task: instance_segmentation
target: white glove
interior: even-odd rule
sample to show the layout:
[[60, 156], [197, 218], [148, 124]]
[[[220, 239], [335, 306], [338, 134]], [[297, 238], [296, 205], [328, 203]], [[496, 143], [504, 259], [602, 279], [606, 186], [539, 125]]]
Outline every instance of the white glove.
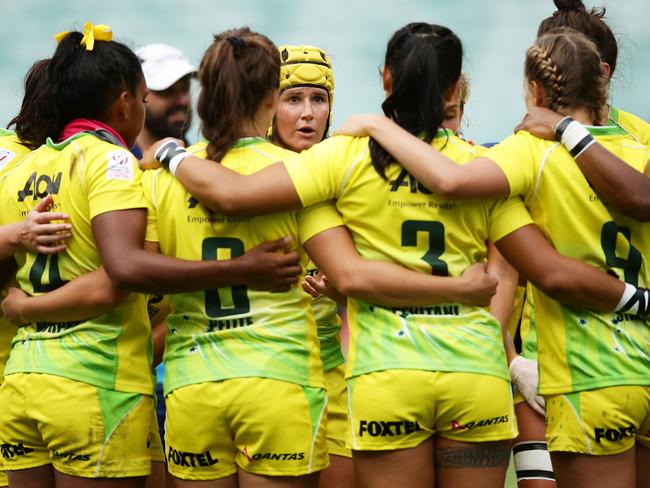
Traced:
[[521, 356], [517, 356], [509, 365], [509, 369], [512, 382], [516, 385], [517, 389], [532, 408], [542, 416], [545, 414], [545, 399], [537, 394], [537, 388], [539, 380], [537, 364], [537, 361], [527, 359]]

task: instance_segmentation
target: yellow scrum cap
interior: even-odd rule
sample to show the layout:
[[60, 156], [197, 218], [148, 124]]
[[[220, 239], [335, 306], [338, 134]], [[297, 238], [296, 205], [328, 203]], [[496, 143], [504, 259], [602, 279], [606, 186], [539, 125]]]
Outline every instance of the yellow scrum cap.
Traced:
[[333, 103], [334, 87], [334, 79], [331, 61], [328, 55], [321, 49], [317, 47], [306, 45], [295, 46], [291, 45], [284, 45], [278, 47], [281, 57], [280, 91], [282, 91], [293, 86], [311, 86], [320, 87], [326, 89], [329, 95], [330, 113], [330, 120]]

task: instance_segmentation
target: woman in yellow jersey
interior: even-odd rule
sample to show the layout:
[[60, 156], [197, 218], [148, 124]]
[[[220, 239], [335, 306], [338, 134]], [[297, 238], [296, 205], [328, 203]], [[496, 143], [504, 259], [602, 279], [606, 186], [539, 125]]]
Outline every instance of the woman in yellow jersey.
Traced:
[[[271, 140], [278, 145], [295, 152], [306, 150], [326, 137], [330, 126], [334, 91], [334, 77], [329, 56], [320, 48], [305, 45], [299, 46], [285, 45], [279, 47], [281, 58], [280, 91], [277, 109], [272, 125]], [[307, 267], [306, 281], [303, 286], [314, 298], [312, 305], [317, 327], [328, 397], [327, 420], [327, 441], [330, 458], [330, 466], [321, 472], [319, 486], [323, 488], [346, 488], [354, 486], [354, 474], [350, 450], [345, 447], [345, 431], [347, 423], [347, 397], [344, 377], [345, 365], [340, 343], [341, 320], [337, 311], [337, 303], [321, 291], [314, 290], [312, 286], [321, 286], [322, 278], [314, 264], [310, 262]]]
[[[563, 145], [538, 139], [520, 131], [465, 167], [455, 166], [440, 154], [410, 137], [387, 120], [374, 119], [353, 125], [371, 124], [371, 133], [390, 147], [390, 151], [432, 190], [462, 198], [492, 195], [522, 195], [536, 222], [560, 251], [594, 264], [628, 282], [615, 314], [590, 314], [560, 306], [533, 288], [533, 300], [539, 352], [540, 390], [546, 397], [547, 440], [559, 486], [630, 486], [647, 484], [650, 454], [649, 367], [647, 348], [649, 329], [645, 317], [648, 313], [648, 267], [642, 258], [649, 245], [650, 228], [611, 208], [606, 208], [570, 157], [580, 159], [594, 138], [634, 169], [639, 180], [648, 172], [648, 147], [638, 143], [618, 126], [604, 125], [603, 108], [606, 102], [605, 81], [595, 45], [573, 30], [558, 30], [543, 35], [526, 54], [526, 105], [547, 107], [588, 124], [589, 132], [577, 123], [565, 118], [557, 128]], [[520, 271], [521, 262], [528, 256], [507, 256]]]
[[[286, 246], [280, 242], [259, 247], [237, 259], [220, 262], [186, 262], [148, 253], [141, 247], [147, 218], [136, 161], [128, 151], [142, 125], [146, 92], [139, 60], [126, 46], [112, 41], [110, 27], [87, 24], [83, 32], [61, 33], [59, 45], [48, 66], [49, 82], [43, 103], [51, 103], [53, 114], [35, 133], [63, 139], [59, 144], [52, 141], [20, 161], [3, 179], [3, 191], [13, 196], [0, 213], [2, 221], [17, 222], [43, 195], [54, 194], [54, 209], [67, 211], [75, 231], [64, 252], [49, 258], [46, 254], [17, 253], [19, 283], [24, 292], [39, 295], [63, 285], [67, 281], [98, 268], [100, 260], [115, 283], [152, 292], [186, 291], [233, 283], [262, 287], [284, 287], [294, 282], [300, 270], [295, 253], [275, 255]], [[150, 339], [144, 297], [133, 293], [120, 305], [87, 321], [88, 311], [77, 319], [61, 313], [19, 328], [5, 372], [6, 381], [0, 389], [3, 407], [0, 429], [2, 452], [12, 484], [34, 486], [141, 486], [151, 467], [149, 448], [151, 412]], [[26, 411], [18, 407], [25, 401], [29, 406]]]
[[[350, 410], [349, 440], [360, 486], [502, 486], [509, 453], [509, 440], [515, 436], [507, 369], [499, 325], [484, 309], [455, 305], [380, 307], [363, 298], [348, 300], [351, 326], [351, 352], [347, 369]], [[585, 264], [558, 255], [530, 223], [530, 218], [517, 200], [458, 202], [431, 193], [392, 161], [382, 147], [366, 138], [330, 138], [289, 161], [272, 165], [249, 176], [239, 175], [222, 166], [192, 156], [169, 139], [153, 147], [142, 163], [147, 167], [155, 157], [197, 198], [220, 212], [247, 216], [301, 207], [334, 198], [361, 255], [397, 262], [427, 274], [456, 276], [468, 263], [485, 257], [488, 237], [506, 252], [513, 247], [521, 253], [522, 243], [533, 242], [537, 251], [522, 264], [528, 277], [551, 296], [576, 305], [612, 310], [625, 290], [625, 284]], [[387, 97], [383, 108], [395, 119], [461, 163], [475, 156], [474, 148], [441, 129], [445, 100], [452, 98], [460, 72], [462, 52], [458, 38], [445, 27], [418, 23], [402, 27], [389, 42], [383, 76]], [[338, 248], [308, 247], [309, 255], [335, 286], [347, 296], [355, 275], [342, 273]], [[375, 285], [383, 277], [375, 276], [370, 284]]]

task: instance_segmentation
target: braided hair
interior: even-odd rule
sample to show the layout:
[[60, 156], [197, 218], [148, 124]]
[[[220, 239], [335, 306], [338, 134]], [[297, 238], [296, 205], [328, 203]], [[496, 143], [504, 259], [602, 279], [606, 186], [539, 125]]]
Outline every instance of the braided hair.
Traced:
[[587, 109], [596, 124], [600, 123], [601, 109], [606, 103], [606, 81], [603, 73], [599, 54], [594, 43], [578, 32], [567, 28], [553, 29], [536, 40], [535, 44], [527, 50], [525, 64], [525, 75], [528, 81], [536, 81], [543, 88], [547, 101], [548, 108], [560, 113], [566, 113], [567, 110], [579, 107]]

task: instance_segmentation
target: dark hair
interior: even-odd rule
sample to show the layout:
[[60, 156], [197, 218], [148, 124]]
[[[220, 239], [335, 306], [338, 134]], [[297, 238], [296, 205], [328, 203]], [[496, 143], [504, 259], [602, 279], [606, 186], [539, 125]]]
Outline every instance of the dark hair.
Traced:
[[604, 7], [587, 10], [582, 0], [553, 0], [558, 10], [541, 22], [538, 29], [538, 37], [555, 28], [566, 27], [573, 29], [583, 34], [589, 39], [595, 43], [601, 59], [609, 65], [613, 75], [616, 67], [618, 54], [618, 44], [612, 31], [604, 20], [606, 11]]
[[75, 118], [91, 118], [101, 121], [112, 102], [125, 90], [135, 94], [137, 84], [144, 79], [140, 61], [136, 55], [125, 45], [115, 41], [95, 41], [93, 50], [89, 51], [80, 43], [84, 35], [78, 32], [70, 32], [59, 44], [49, 64], [48, 74], [50, 83], [51, 101], [55, 110], [56, 118], [53, 130], [57, 135], [69, 121]]
[[24, 95], [19, 113], [9, 122], [8, 127], [15, 126], [15, 130], [23, 145], [33, 150], [44, 144], [47, 137], [54, 137], [59, 134], [52, 133], [54, 117], [53, 108], [50, 97], [48, 70], [50, 59], [44, 59], [35, 62], [26, 74], [24, 82]]
[[[384, 69], [388, 70], [391, 76], [392, 84], [391, 92], [382, 104], [384, 114], [410, 133], [419, 136], [424, 136], [424, 141], [430, 143], [444, 119], [444, 97], [446, 92], [460, 76], [462, 60], [462, 44], [458, 37], [446, 27], [425, 23], [410, 23], [396, 32], [388, 43], [384, 64]], [[385, 149], [372, 138], [369, 145], [373, 165], [378, 173], [386, 180], [385, 171], [393, 159]]]
[[247, 27], [225, 31], [215, 36], [213, 42], [206, 51], [202, 59], [199, 70], [199, 78], [201, 89], [197, 104], [197, 111], [202, 123], [202, 133], [208, 141], [207, 154], [209, 159], [217, 161], [222, 159], [228, 149], [240, 136], [240, 129], [243, 121], [254, 116], [263, 99], [272, 91], [279, 89], [280, 65], [280, 55], [275, 45], [265, 36], [252, 31]]
[[547, 99], [548, 108], [564, 114], [567, 109], [578, 107], [587, 108], [596, 124], [600, 122], [602, 108], [606, 103], [606, 82], [597, 48], [593, 42], [577, 31], [566, 28], [558, 28], [550, 31], [537, 39], [526, 53], [525, 68], [525, 75], [528, 81], [536, 81], [541, 84]]

